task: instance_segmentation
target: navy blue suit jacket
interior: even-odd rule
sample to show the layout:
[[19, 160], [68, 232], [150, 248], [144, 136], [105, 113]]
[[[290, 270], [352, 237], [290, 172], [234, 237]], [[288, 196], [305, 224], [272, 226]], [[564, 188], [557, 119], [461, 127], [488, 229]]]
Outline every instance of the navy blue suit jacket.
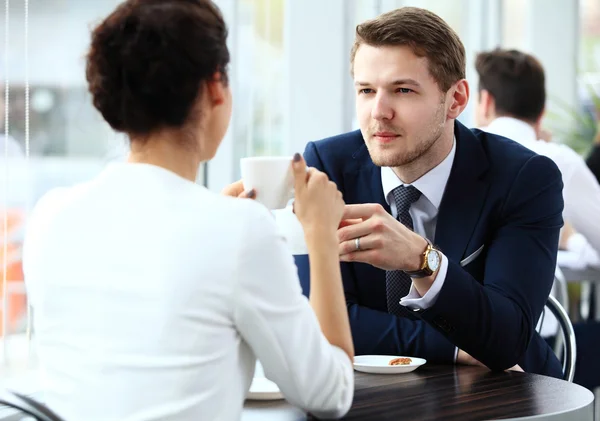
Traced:
[[[340, 263], [356, 353], [419, 356], [433, 363], [454, 363], [455, 345], [492, 369], [503, 370], [519, 364], [525, 371], [559, 377], [563, 374], [559, 361], [535, 329], [553, 283], [563, 206], [561, 173], [553, 162], [506, 138], [467, 128], [455, 122], [457, 148], [451, 172], [439, 209], [434, 244], [447, 256], [449, 263], [445, 282], [434, 305], [425, 311], [416, 312], [414, 318], [387, 314], [385, 271], [363, 263]], [[304, 156], [308, 164], [326, 173], [337, 185], [347, 204], [378, 203], [390, 211], [383, 194], [380, 168], [373, 164], [360, 131], [356, 131], [307, 144]], [[295, 256], [304, 293], [308, 296], [310, 282], [308, 256]], [[459, 262], [482, 247], [479, 257], [462, 267]]]

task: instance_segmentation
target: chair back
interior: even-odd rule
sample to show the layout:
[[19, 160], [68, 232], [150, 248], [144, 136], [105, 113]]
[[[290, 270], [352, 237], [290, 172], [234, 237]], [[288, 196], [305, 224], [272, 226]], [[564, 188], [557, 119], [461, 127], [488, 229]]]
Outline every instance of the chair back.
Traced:
[[37, 421], [65, 421], [54, 413], [47, 407], [30, 397], [9, 390], [5, 390], [0, 393], [0, 404], [20, 411], [24, 414], [31, 416]]
[[[564, 354], [562, 359], [563, 363], [563, 379], [567, 381], [572, 382], [575, 374], [576, 356], [577, 351], [575, 334], [573, 326], [567, 313], [564, 308], [555, 297], [549, 295], [546, 307], [554, 316], [557, 320], [560, 328], [559, 331], [562, 332], [562, 342], [564, 350]], [[558, 342], [561, 336], [559, 333], [556, 337], [556, 341]]]

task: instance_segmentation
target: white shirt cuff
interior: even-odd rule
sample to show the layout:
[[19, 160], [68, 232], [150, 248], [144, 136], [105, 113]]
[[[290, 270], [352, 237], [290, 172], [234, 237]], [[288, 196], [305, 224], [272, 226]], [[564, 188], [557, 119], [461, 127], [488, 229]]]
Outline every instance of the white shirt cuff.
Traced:
[[457, 357], [459, 349], [458, 347], [455, 347], [454, 358], [454, 362], [456, 365]]
[[434, 305], [441, 290], [444, 284], [448, 267], [448, 261], [446, 256], [442, 253], [442, 259], [439, 271], [438, 272], [436, 278], [427, 293], [422, 298], [414, 286], [414, 282], [411, 286], [408, 295], [404, 297], [400, 300], [400, 304], [413, 310], [417, 309], [421, 310], [425, 310]]

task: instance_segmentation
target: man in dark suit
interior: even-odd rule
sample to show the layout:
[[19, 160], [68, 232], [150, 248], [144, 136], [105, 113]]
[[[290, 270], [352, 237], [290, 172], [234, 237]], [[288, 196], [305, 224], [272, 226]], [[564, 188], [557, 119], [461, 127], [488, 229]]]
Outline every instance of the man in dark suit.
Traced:
[[[456, 120], [468, 103], [469, 88], [465, 78], [465, 49], [455, 32], [437, 15], [419, 8], [400, 8], [358, 26], [351, 58], [356, 94], [356, 107], [360, 130], [307, 144], [304, 155], [308, 164], [324, 172], [338, 185], [348, 206], [339, 234], [342, 273], [356, 353], [420, 356], [434, 363], [483, 364], [494, 370], [516, 369], [558, 377], [562, 376], [560, 363], [535, 328], [552, 286], [563, 207], [561, 175], [554, 163], [508, 139], [465, 127]], [[309, 294], [309, 263], [306, 256], [295, 256], [305, 294]]]

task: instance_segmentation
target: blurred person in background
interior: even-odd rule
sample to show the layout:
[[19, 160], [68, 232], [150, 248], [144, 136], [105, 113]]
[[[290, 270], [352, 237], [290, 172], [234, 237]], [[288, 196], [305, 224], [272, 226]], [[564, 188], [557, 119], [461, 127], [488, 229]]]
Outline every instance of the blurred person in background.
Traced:
[[[564, 213], [565, 225], [561, 233], [560, 248], [573, 252], [576, 265], [598, 265], [598, 252], [600, 248], [600, 186], [582, 157], [566, 145], [549, 142], [539, 136], [546, 101], [545, 74], [542, 65], [534, 56], [515, 50], [496, 49], [478, 54], [475, 65], [479, 76], [479, 99], [477, 107], [477, 123], [485, 131], [501, 135], [511, 139], [542, 155], [549, 157], [557, 164], [563, 179]], [[597, 352], [600, 347], [600, 322], [574, 324], [577, 343], [577, 360], [574, 381], [592, 390], [600, 385], [600, 361], [597, 357]], [[552, 344], [556, 338], [552, 337], [547, 340]]]
[[[537, 153], [551, 158], [560, 169], [563, 181], [564, 211], [563, 216], [576, 232], [580, 233], [595, 251], [600, 249], [600, 185], [580, 155], [566, 145], [546, 141], [539, 136], [546, 103], [545, 74], [541, 64], [534, 56], [515, 50], [496, 49], [478, 54], [475, 65], [479, 76], [479, 93], [476, 116], [478, 125], [482, 130], [510, 138]], [[571, 236], [571, 230], [562, 230], [561, 244], [568, 250], [581, 250], [580, 240]]]

